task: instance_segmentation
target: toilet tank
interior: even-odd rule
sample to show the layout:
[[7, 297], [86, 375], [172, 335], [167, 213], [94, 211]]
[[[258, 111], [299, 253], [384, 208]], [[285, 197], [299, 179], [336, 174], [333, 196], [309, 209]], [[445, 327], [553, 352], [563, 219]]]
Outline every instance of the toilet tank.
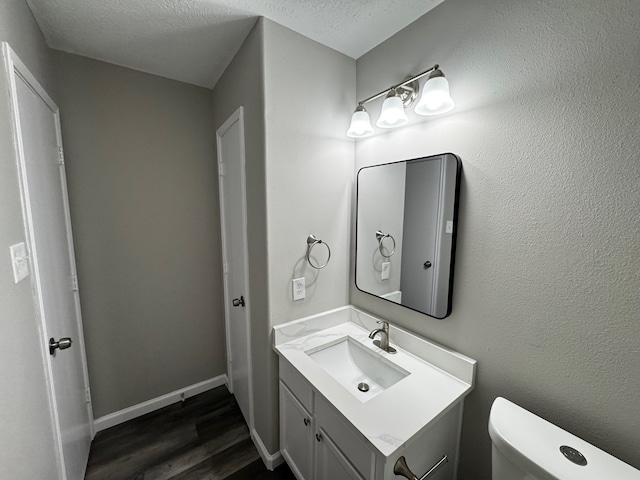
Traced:
[[640, 471], [573, 435], [565, 431], [502, 397], [497, 397], [492, 406], [489, 421], [489, 433], [492, 440], [492, 480], [640, 480]]

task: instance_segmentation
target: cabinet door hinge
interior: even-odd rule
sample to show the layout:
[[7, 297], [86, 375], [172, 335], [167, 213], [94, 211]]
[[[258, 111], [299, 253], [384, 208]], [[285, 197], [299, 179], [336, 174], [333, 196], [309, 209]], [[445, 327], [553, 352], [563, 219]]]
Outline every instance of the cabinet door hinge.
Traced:
[[72, 291], [77, 292], [79, 291], [78, 280], [77, 275], [72, 273], [71, 280]]
[[91, 403], [90, 387], [86, 387], [85, 390], [85, 399], [87, 404]]
[[62, 147], [58, 147], [58, 161], [59, 165], [64, 165], [64, 158], [63, 149]]

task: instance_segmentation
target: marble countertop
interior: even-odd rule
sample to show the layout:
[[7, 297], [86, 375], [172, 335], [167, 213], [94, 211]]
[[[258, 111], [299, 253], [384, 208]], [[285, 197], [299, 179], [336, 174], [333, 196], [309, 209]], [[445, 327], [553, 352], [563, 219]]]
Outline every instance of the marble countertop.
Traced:
[[[398, 350], [398, 354], [389, 354], [374, 346], [368, 335], [371, 330], [378, 327], [377, 318], [351, 306], [341, 308], [274, 327], [274, 350], [285, 359], [330, 403], [360, 432], [379, 453], [387, 457], [391, 455], [401, 446], [432, 425], [461, 400], [473, 389], [476, 361], [392, 325], [390, 329], [390, 343]], [[349, 337], [409, 373], [406, 377], [364, 402], [351, 393], [308, 355], [325, 345], [336, 343], [345, 337]]]

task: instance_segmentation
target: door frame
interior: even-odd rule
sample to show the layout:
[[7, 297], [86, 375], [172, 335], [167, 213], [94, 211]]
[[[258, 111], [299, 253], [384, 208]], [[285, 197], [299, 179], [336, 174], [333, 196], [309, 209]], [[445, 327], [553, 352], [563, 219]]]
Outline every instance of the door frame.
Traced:
[[222, 182], [225, 174], [222, 160], [221, 137], [237, 122], [239, 126], [240, 148], [240, 186], [242, 201], [240, 208], [240, 213], [242, 217], [243, 231], [243, 244], [244, 256], [247, 261], [243, 266], [242, 270], [246, 306], [244, 306], [247, 336], [246, 340], [249, 383], [248, 387], [249, 399], [249, 429], [252, 433], [254, 429], [253, 366], [252, 368], [250, 308], [251, 308], [249, 282], [248, 247], [246, 193], [246, 168], [244, 118], [244, 107], [240, 106], [216, 131], [216, 140], [218, 175], [219, 199], [223, 269], [224, 299], [225, 327], [225, 333], [227, 360], [227, 374], [229, 391], [233, 394], [233, 375], [231, 365], [232, 359], [230, 327], [231, 295], [229, 284], [228, 248], [226, 238], [226, 224], [224, 192]]
[[59, 108], [11, 48], [7, 42], [2, 42], [2, 50], [5, 72], [8, 81], [15, 156], [16, 156], [22, 213], [27, 247], [31, 282], [36, 317], [42, 344], [41, 350], [51, 419], [54, 436], [57, 461], [58, 478], [66, 479], [62, 436], [60, 427], [51, 360], [48, 349], [48, 341], [49, 337], [44, 307], [37, 250], [35, 242], [33, 219], [29, 198], [31, 198], [27, 181], [27, 168], [21, 128], [16, 79], [16, 75], [22, 78], [32, 91], [43, 100], [53, 113], [54, 117], [60, 169], [60, 173], [67, 240], [72, 278], [68, 280], [73, 283], [75, 315], [79, 336], [77, 346], [81, 349], [82, 371], [86, 396], [91, 439], [95, 436], [95, 429], [90, 394], [87, 362], [79, 295], [77, 287], [77, 276], [67, 188], [64, 164]]

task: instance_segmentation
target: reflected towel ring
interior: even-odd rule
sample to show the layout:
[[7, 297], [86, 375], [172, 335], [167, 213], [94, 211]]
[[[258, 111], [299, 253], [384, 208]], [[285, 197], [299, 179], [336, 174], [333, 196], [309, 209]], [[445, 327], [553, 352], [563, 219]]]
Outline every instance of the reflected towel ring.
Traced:
[[[321, 269], [325, 267], [329, 262], [331, 256], [331, 252], [330, 248], [328, 244], [319, 239], [315, 235], [310, 234], [307, 239], [307, 248], [306, 259], [310, 266], [316, 269]], [[325, 245], [327, 249], [328, 255], [327, 259], [325, 263], [321, 265], [317, 265], [312, 262], [310, 256], [312, 250], [317, 244], [321, 244]]]
[[[396, 245], [395, 239], [391, 234], [385, 233], [380, 230], [376, 231], [376, 237], [378, 241], [379, 245], [379, 250], [381, 255], [386, 258], [390, 258], [395, 253]], [[384, 254], [383, 244], [383, 240], [386, 238], [390, 238], [393, 243], [393, 248], [390, 254]]]

